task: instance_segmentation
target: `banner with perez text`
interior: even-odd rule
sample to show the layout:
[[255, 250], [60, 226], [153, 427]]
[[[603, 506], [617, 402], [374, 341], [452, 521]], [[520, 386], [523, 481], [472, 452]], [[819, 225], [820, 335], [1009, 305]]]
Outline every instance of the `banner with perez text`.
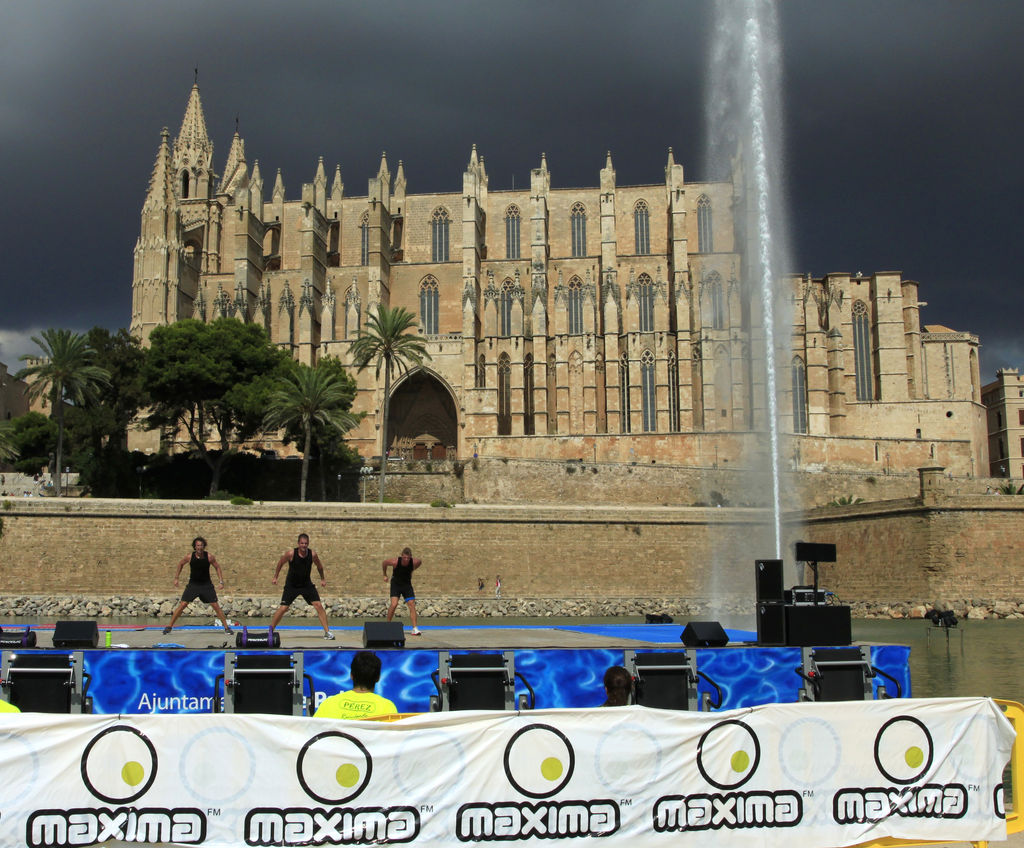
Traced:
[[636, 707], [619, 708], [425, 714], [389, 724], [255, 715], [120, 716], [0, 714], [0, 846], [65, 846], [120, 842], [218, 846], [403, 844], [433, 846], [494, 842], [568, 846], [596, 836], [610, 846], [749, 846], [752, 837], [761, 845], [789, 848], [795, 838], [806, 844], [851, 845], [888, 836], [912, 840], [972, 841], [1006, 839], [1001, 778], [1015, 734], [996, 704], [987, 699], [960, 698], [773, 705], [715, 713], [680, 713]]

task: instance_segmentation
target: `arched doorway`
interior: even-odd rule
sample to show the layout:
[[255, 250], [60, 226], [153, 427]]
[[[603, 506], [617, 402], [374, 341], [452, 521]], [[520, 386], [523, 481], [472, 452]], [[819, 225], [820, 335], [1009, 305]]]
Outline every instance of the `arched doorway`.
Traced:
[[437, 376], [423, 369], [418, 369], [405, 377], [394, 389], [390, 400], [388, 429], [392, 456], [399, 455], [406, 459], [456, 459], [458, 441], [457, 428], [458, 423], [456, 407], [450, 390]]

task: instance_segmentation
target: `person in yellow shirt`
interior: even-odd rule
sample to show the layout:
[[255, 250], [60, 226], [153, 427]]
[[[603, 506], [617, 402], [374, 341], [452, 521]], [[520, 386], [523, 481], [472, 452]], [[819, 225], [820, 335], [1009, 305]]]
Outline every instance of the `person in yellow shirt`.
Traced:
[[375, 693], [374, 689], [381, 676], [381, 660], [371, 651], [360, 651], [354, 655], [351, 667], [351, 673], [353, 688], [325, 699], [315, 713], [314, 717], [325, 718], [359, 719], [371, 716], [396, 714], [398, 710], [393, 702]]
[[20, 709], [16, 706], [4, 700], [0, 699], [0, 713], [21, 713]]

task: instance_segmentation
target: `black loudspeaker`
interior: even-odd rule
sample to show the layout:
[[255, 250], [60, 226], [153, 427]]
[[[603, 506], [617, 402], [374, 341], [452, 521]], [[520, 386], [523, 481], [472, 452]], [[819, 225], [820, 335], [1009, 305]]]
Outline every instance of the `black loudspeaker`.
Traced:
[[849, 606], [829, 605], [785, 605], [785, 623], [786, 645], [799, 647], [840, 646], [850, 645], [852, 640], [851, 611]]
[[53, 635], [53, 646], [59, 648], [97, 648], [99, 640], [99, 634], [97, 622], [93, 621], [60, 621], [55, 624]]
[[688, 647], [725, 647], [728, 643], [728, 637], [721, 625], [718, 621], [692, 621], [687, 624], [681, 635], [681, 641]]
[[821, 543], [795, 542], [795, 559], [799, 562], [836, 562], [836, 545], [831, 543]]
[[783, 561], [778, 559], [755, 560], [756, 599], [758, 604], [765, 602], [783, 602]]
[[782, 603], [774, 602], [759, 601], [756, 606], [757, 641], [759, 645], [772, 646], [786, 646], [785, 631], [785, 608]]
[[363, 642], [364, 648], [401, 648], [405, 646], [404, 625], [400, 622], [394, 621], [390, 622], [382, 621], [364, 621]]

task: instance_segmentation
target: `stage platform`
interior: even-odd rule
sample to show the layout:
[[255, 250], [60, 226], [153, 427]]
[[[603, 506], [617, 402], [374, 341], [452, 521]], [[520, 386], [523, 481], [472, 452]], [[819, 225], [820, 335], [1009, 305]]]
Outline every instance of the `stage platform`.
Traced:
[[[698, 670], [721, 689], [721, 710], [772, 703], [796, 702], [803, 682], [795, 671], [802, 664], [800, 647], [759, 647], [752, 632], [726, 629], [730, 641], [726, 647], [688, 648], [681, 642], [682, 624], [451, 626], [425, 625], [420, 636], [413, 636], [408, 627], [403, 648], [374, 648], [382, 662], [382, 678], [376, 690], [392, 700], [401, 712], [426, 712], [436, 688], [430, 674], [438, 669], [439, 652], [510, 651], [514, 656], [517, 696], [533, 689], [537, 708], [598, 706], [605, 700], [601, 679], [609, 665], [622, 665], [627, 652], [687, 652]], [[218, 676], [224, 674], [226, 653], [268, 653], [268, 649], [236, 648], [236, 637], [212, 626], [183, 626], [164, 636], [161, 627], [110, 626], [111, 647], [105, 647], [107, 628], [99, 628], [99, 648], [52, 647], [53, 625], [33, 627], [37, 635], [37, 651], [79, 651], [94, 712], [106, 714], [211, 713], [216, 692], [224, 692]], [[312, 687], [314, 707], [328, 695], [350, 688], [349, 668], [353, 654], [363, 648], [363, 627], [334, 627], [335, 641], [324, 640], [319, 627], [282, 626], [277, 630], [282, 644], [270, 653], [301, 653], [308, 696]], [[871, 663], [900, 682], [903, 697], [910, 697], [909, 647], [894, 645], [870, 645]], [[715, 689], [702, 677], [698, 690], [717, 696]], [[250, 634], [266, 633], [266, 627], [250, 628]]]

